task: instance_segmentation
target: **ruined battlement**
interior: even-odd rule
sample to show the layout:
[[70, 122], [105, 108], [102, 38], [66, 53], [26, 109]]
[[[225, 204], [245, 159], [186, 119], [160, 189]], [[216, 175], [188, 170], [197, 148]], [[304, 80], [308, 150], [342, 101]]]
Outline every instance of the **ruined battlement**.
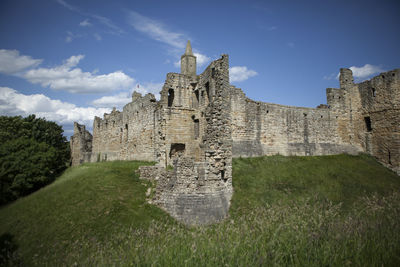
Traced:
[[139, 112], [144, 109], [148, 108], [153, 109], [157, 105], [155, 96], [153, 94], [149, 93], [144, 96], [143, 96], [139, 93], [135, 91], [134, 92], [132, 97], [133, 101], [127, 104], [123, 107], [123, 113], [126, 114], [130, 113]]
[[85, 125], [81, 125], [76, 122], [74, 122], [74, 136], [72, 136], [70, 140], [71, 156], [71, 165], [77, 165], [81, 164], [85, 162], [90, 162], [92, 147], [92, 142], [93, 138], [91, 134], [87, 131]]
[[221, 220], [227, 216], [233, 191], [232, 182], [232, 157], [248, 157], [279, 154], [284, 155], [327, 155], [343, 153], [355, 154], [363, 152], [373, 155], [383, 164], [400, 174], [400, 69], [389, 71], [362, 83], [355, 83], [351, 69], [340, 69], [339, 88], [326, 88], [327, 103], [314, 108], [288, 106], [251, 100], [239, 89], [229, 83], [229, 58], [227, 54], [214, 61], [200, 74], [196, 74], [196, 60], [189, 42], [181, 61], [181, 73], [168, 73], [158, 102], [152, 94], [143, 95], [134, 91], [131, 102], [124, 106], [122, 112], [115, 109], [101, 118], [95, 117], [93, 124], [93, 137], [80, 125], [76, 124], [71, 142], [72, 164], [109, 160], [139, 160], [156, 161], [156, 166], [140, 168], [142, 178], [158, 180], [154, 198], [149, 201], [161, 207], [177, 219], [187, 224], [206, 224]]

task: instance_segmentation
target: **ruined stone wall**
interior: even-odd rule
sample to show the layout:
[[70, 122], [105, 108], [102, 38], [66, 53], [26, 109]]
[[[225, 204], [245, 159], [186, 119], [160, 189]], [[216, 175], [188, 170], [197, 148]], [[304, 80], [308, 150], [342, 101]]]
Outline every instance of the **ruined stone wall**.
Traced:
[[147, 94], [124, 106], [123, 111], [123, 131], [125, 131], [121, 145], [122, 145], [119, 156], [119, 159], [124, 160], [136, 160], [155, 161], [154, 143], [155, 113], [157, 106], [156, 100], [153, 94]]
[[191, 158], [182, 157], [178, 159], [175, 159], [174, 170], [170, 170], [160, 169], [156, 166], [152, 168], [140, 168], [141, 177], [147, 179], [158, 178], [154, 197], [151, 199], [151, 203], [157, 204], [165, 210], [172, 216], [183, 223], [191, 225], [202, 224], [208, 224], [222, 220], [227, 216], [230, 204], [230, 199], [233, 192], [224, 190], [217, 190], [209, 183], [208, 176], [208, 167], [206, 162], [196, 162]]
[[81, 164], [85, 162], [90, 162], [91, 157], [92, 145], [92, 135], [86, 130], [84, 125], [81, 125], [75, 122], [74, 125], [74, 134], [75, 135], [71, 136], [70, 142], [71, 154], [71, 164], [72, 166], [76, 166]]
[[246, 97], [242, 90], [229, 84], [229, 60], [227, 54], [211, 63], [202, 74], [196, 76], [195, 69], [188, 65], [193, 58], [189, 42], [182, 59], [189, 61], [182, 65], [181, 73], [168, 73], [161, 94], [161, 100], [157, 102], [152, 94], [143, 95], [133, 92], [132, 102], [125, 105], [122, 112], [115, 110], [101, 118], [95, 117], [93, 128], [93, 139], [83, 125], [75, 124], [74, 135], [71, 139], [72, 164], [77, 165], [83, 162], [109, 160], [137, 160], [156, 161], [156, 165], [139, 168], [143, 179], [157, 180], [156, 191], [151, 202], [157, 204], [175, 218], [187, 224], [204, 224], [219, 221], [227, 216], [233, 191], [232, 184], [232, 157], [247, 157], [280, 154], [285, 155], [321, 155], [366, 152], [374, 156], [382, 163], [400, 174], [400, 69], [384, 73], [370, 80], [359, 84], [355, 83], [350, 69], [340, 69], [340, 88], [327, 88], [327, 105], [321, 105], [317, 108], [294, 107], [254, 101]]
[[[170, 110], [166, 109], [166, 113], [160, 116], [166, 124], [165, 138], [167, 145], [181, 129], [172, 131], [168, 124], [181, 121], [180, 126], [189, 125], [187, 129], [181, 128], [189, 133], [188, 140], [198, 146], [200, 158], [188, 157], [189, 153], [185, 153], [181, 156], [172, 159], [174, 170], [161, 172], [157, 166], [153, 168], [153, 176], [158, 178], [156, 192], [153, 202], [161, 207], [178, 220], [188, 224], [204, 224], [219, 221], [227, 216], [233, 191], [232, 184], [232, 147], [230, 107], [229, 65], [227, 56], [223, 55], [221, 59], [213, 62], [197, 80], [193, 82], [192, 97], [199, 96], [197, 113], [191, 109], [186, 114], [184, 109], [179, 109], [182, 116], [180, 120], [171, 119], [175, 107]], [[199, 130], [198, 141], [194, 142], [192, 116], [199, 119]], [[142, 168], [143, 177], [149, 177], [152, 168]], [[168, 111], [172, 114], [169, 118]]]
[[203, 139], [205, 147], [205, 160], [209, 165], [209, 169], [208, 182], [214, 183], [214, 187], [223, 190], [227, 193], [225, 197], [229, 200], [232, 193], [232, 125], [231, 102], [231, 96], [229, 80], [229, 60], [228, 55], [223, 55], [220, 60], [213, 62], [211, 69], [206, 71], [212, 81], [213, 85], [210, 90], [210, 102], [205, 111], [205, 119], [207, 123]]
[[183, 156], [190, 157], [200, 160], [199, 139], [195, 134], [195, 118], [198, 117], [198, 110], [193, 107], [193, 89], [197, 83], [197, 79], [186, 75], [175, 73], [168, 73], [166, 81], [161, 92], [161, 98], [159, 102], [158, 110], [155, 115], [156, 127], [155, 133], [156, 137], [155, 148], [157, 160], [161, 166], [165, 166], [172, 165], [175, 158]]
[[110, 114], [104, 114], [103, 119], [95, 117], [93, 124], [93, 143], [92, 156], [91, 161], [94, 162], [98, 161], [117, 160], [119, 151], [121, 147], [121, 133], [120, 129], [122, 126], [122, 113], [114, 109]]
[[232, 96], [231, 100], [232, 112], [233, 157], [247, 157], [278, 154], [285, 155], [322, 155], [344, 153], [356, 153], [362, 150], [343, 141], [338, 132], [338, 128], [337, 113], [327, 108], [307, 108], [287, 106], [268, 103], [258, 102], [248, 99], [240, 89], [232, 87]]
[[349, 93], [352, 99], [356, 98], [360, 99], [356, 105], [352, 102], [352, 108], [357, 110], [357, 123], [353, 126], [352, 130], [354, 134], [358, 134], [360, 143], [366, 151], [376, 157], [383, 164], [400, 174], [400, 68], [389, 72], [382, 73], [368, 81], [363, 82], [351, 88]]
[[93, 124], [93, 139], [92, 162], [108, 160], [142, 160], [155, 161], [154, 144], [154, 124], [155, 122], [154, 115], [157, 104], [153, 94], [148, 94], [143, 97], [139, 93], [134, 93], [133, 101], [124, 106], [122, 113], [114, 109], [110, 114], [104, 114], [103, 119], [96, 117]]

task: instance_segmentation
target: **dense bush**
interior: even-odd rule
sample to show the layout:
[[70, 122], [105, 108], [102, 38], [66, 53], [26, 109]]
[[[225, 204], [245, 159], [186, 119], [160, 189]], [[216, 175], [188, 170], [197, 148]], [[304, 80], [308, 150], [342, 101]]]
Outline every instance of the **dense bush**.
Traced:
[[4, 204], [17, 198], [28, 194], [40, 188], [54, 180], [59, 173], [64, 170], [69, 159], [69, 147], [66, 139], [63, 135], [62, 127], [53, 122], [47, 121], [41, 118], [36, 118], [34, 114], [24, 118], [19, 116], [13, 117], [0, 116], [0, 204]]

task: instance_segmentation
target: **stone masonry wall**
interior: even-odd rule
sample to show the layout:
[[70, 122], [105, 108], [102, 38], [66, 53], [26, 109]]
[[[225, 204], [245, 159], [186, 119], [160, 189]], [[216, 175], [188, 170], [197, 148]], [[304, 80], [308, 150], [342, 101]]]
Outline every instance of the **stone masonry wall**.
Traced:
[[[160, 121], [164, 121], [167, 129], [159, 131], [165, 133], [162, 139], [166, 145], [179, 140], [186, 145], [186, 139], [197, 149], [186, 151], [180, 156], [168, 160], [173, 162], [174, 170], [161, 172], [158, 167], [141, 169], [141, 176], [148, 177], [149, 171], [154, 170], [153, 176], [158, 178], [156, 192], [153, 202], [161, 207], [178, 220], [186, 224], [205, 224], [219, 221], [227, 216], [233, 191], [232, 186], [232, 149], [230, 119], [230, 97], [228, 56], [224, 55], [221, 59], [213, 62], [197, 80], [188, 80], [190, 87], [182, 87], [188, 89], [186, 102], [180, 102], [186, 107], [178, 110], [175, 104], [170, 103], [170, 107], [165, 108], [160, 116]], [[196, 139], [194, 135], [194, 120], [199, 119], [199, 133]], [[169, 85], [162, 90], [165, 91], [176, 87], [171, 84], [165, 83]], [[188, 108], [194, 105], [198, 107], [198, 111]], [[181, 117], [177, 115], [173, 112], [179, 112]], [[164, 97], [159, 101], [163, 103]], [[179, 119], [172, 119], [174, 116]], [[191, 102], [195, 99], [196, 103]]]
[[103, 119], [95, 117], [93, 125], [93, 148], [91, 161], [116, 160], [142, 160], [155, 161], [154, 142], [154, 115], [157, 104], [154, 95], [148, 94], [143, 97], [138, 93], [133, 93], [133, 101], [124, 106], [122, 113], [114, 109], [110, 114], [104, 114]]
[[348, 143], [343, 141], [338, 132], [337, 114], [330, 109], [324, 108], [305, 108], [258, 102], [248, 99], [240, 89], [232, 87], [232, 96], [231, 100], [232, 112], [232, 123], [233, 157], [247, 157], [278, 154], [285, 155], [323, 155], [343, 153], [356, 153], [362, 151], [360, 147], [353, 146]]
[[194, 118], [198, 116], [199, 111], [193, 108], [193, 88], [197, 83], [197, 79], [183, 74], [173, 73], [168, 73], [166, 81], [161, 92], [161, 97], [155, 117], [156, 124], [155, 127], [155, 144], [156, 158], [160, 165], [165, 166], [172, 165], [175, 158], [181, 156], [192, 157], [200, 161], [199, 138], [195, 138]]
[[79, 165], [85, 162], [90, 162], [92, 147], [92, 135], [86, 130], [84, 125], [81, 125], [75, 122], [74, 125], [74, 134], [71, 138], [70, 140], [71, 156], [71, 165], [74, 166]]
[[376, 157], [384, 165], [400, 174], [400, 69], [395, 70], [383, 73], [369, 80], [345, 89], [352, 100], [346, 110], [352, 110], [353, 116], [350, 129], [353, 135], [357, 137], [356, 139], [366, 152]]

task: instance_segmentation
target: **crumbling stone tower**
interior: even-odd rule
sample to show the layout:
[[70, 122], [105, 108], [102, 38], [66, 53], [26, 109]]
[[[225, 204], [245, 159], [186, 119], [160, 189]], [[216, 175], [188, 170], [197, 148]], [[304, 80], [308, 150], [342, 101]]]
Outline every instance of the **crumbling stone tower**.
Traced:
[[[195, 74], [196, 66], [190, 64], [195, 64], [196, 60], [191, 51], [190, 43], [189, 41], [183, 58], [181, 73], [168, 73], [166, 81], [161, 93], [160, 105], [155, 116], [156, 122], [155, 149], [158, 165], [154, 167], [141, 167], [141, 176], [158, 179], [155, 197], [152, 202], [163, 208], [174, 217], [187, 224], [202, 224], [216, 222], [227, 216], [233, 191], [232, 186], [232, 142], [230, 110], [229, 64], [227, 55], [223, 55], [221, 59], [214, 61], [200, 76]], [[174, 171], [166, 171], [168, 166], [173, 166]]]

